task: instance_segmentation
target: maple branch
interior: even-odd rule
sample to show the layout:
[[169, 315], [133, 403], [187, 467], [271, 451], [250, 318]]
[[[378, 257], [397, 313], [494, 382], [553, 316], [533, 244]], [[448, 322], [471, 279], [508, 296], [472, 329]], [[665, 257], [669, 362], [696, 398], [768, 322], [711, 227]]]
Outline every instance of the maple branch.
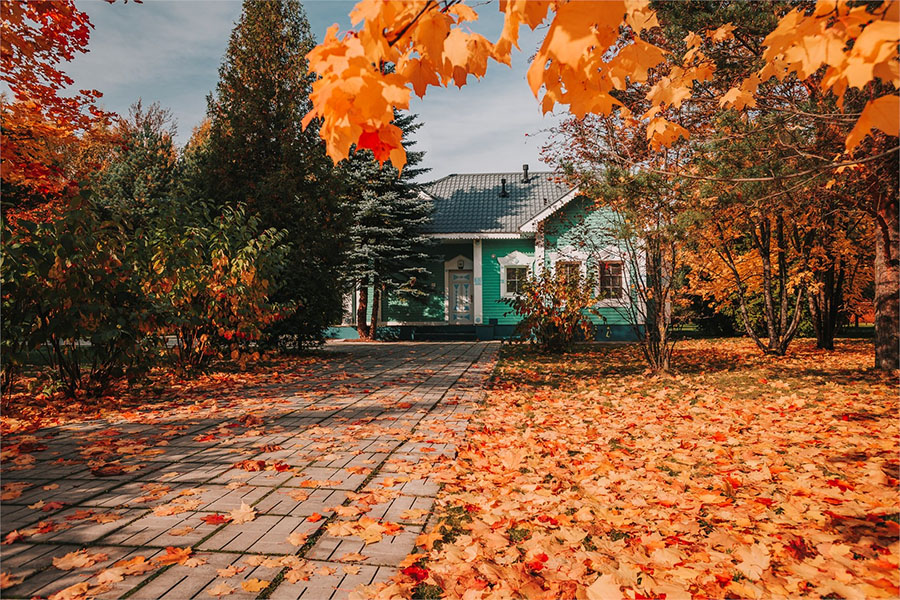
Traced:
[[[415, 17], [400, 30], [395, 38], [387, 43], [389, 47], [393, 47], [409, 30], [432, 6], [436, 4], [435, 0], [428, 0], [423, 7]], [[460, 0], [453, 0], [447, 4], [447, 8], [453, 4], [457, 3]]]

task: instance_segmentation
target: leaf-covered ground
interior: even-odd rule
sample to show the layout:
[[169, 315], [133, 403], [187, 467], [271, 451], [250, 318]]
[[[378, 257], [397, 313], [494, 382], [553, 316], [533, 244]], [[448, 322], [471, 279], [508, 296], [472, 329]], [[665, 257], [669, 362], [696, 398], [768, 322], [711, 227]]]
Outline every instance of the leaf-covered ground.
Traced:
[[817, 351], [809, 341], [796, 342], [787, 358], [762, 357], [744, 340], [683, 342], [676, 352], [680, 375], [673, 378], [646, 378], [636, 348], [593, 349], [560, 358], [537, 357], [520, 348], [506, 351], [482, 411], [473, 419], [437, 504], [439, 519], [417, 540], [422, 552], [410, 557], [392, 584], [356, 591], [368, 597], [532, 598], [576, 598], [589, 600], [719, 598], [896, 598], [898, 594], [898, 404], [896, 379], [873, 373], [871, 342], [839, 341], [835, 352]]
[[[93, 419], [141, 419], [149, 412], [154, 413], [180, 409], [194, 401], [203, 402], [214, 399], [236, 399], [247, 393], [248, 388], [295, 382], [307, 383], [326, 360], [321, 354], [295, 357], [268, 357], [246, 369], [239, 369], [235, 363], [221, 363], [208, 372], [180, 373], [170, 370], [156, 369], [143, 379], [133, 384], [125, 380], [116, 381], [102, 397], [80, 396], [68, 399], [62, 391], [54, 391], [43, 376], [39, 378], [33, 375], [19, 378], [11, 394], [4, 394], [0, 419], [0, 430], [4, 435], [31, 432], [48, 427], [61, 426]], [[329, 382], [324, 382], [321, 387], [325, 392]]]

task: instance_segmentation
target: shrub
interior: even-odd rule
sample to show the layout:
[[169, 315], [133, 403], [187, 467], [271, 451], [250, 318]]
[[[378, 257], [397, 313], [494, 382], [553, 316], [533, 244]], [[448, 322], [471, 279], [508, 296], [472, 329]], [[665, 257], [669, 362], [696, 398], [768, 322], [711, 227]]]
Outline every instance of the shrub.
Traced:
[[280, 318], [290, 307], [272, 303], [269, 298], [273, 290], [272, 281], [284, 267], [287, 248], [283, 242], [286, 232], [271, 228], [257, 234], [259, 223], [257, 216], [247, 216], [244, 207], [226, 208], [216, 216], [207, 205], [199, 204], [192, 207], [172, 205], [160, 215], [152, 232], [150, 268], [145, 286], [157, 309], [161, 334], [175, 337], [173, 352], [176, 362], [183, 367], [202, 367], [225, 347], [236, 357], [260, 337], [264, 329]]
[[15, 370], [36, 355], [43, 355], [57, 376], [63, 390], [71, 396], [80, 390], [92, 394], [102, 394], [112, 377], [139, 370], [146, 365], [147, 350], [141, 346], [146, 340], [151, 308], [140, 288], [137, 267], [143, 247], [140, 241], [126, 235], [121, 223], [113, 219], [101, 220], [88, 201], [80, 199], [54, 221], [43, 223], [21, 220], [16, 222], [15, 231], [5, 227], [2, 257], [2, 349], [4, 378], [7, 384]]
[[522, 318], [515, 330], [520, 339], [536, 344], [543, 352], [566, 352], [578, 339], [593, 339], [594, 326], [589, 317], [590, 314], [597, 314], [596, 308], [599, 298], [593, 278], [580, 276], [574, 280], [566, 280], [551, 273], [549, 269], [544, 269], [539, 277], [529, 276], [520, 294], [504, 300]]

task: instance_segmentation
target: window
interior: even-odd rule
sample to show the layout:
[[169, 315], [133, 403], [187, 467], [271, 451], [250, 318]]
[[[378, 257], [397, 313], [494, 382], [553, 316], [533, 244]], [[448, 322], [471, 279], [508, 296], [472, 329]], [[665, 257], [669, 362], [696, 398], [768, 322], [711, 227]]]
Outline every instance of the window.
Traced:
[[623, 271], [621, 262], [606, 262], [599, 265], [600, 285], [600, 292], [603, 299], [614, 298], [621, 298], [623, 294]]
[[581, 276], [581, 262], [577, 261], [561, 261], [556, 263], [556, 275], [563, 284], [577, 284]]
[[505, 268], [506, 282], [506, 293], [510, 295], [522, 293], [527, 276], [528, 269], [524, 266], [511, 266]]

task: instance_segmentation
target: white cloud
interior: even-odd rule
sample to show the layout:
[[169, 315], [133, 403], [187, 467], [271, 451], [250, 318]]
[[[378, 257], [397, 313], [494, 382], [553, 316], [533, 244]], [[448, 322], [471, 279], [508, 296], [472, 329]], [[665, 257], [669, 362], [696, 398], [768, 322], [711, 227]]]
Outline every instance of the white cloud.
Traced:
[[[64, 67], [80, 88], [98, 89], [105, 95], [100, 103], [108, 109], [125, 114], [129, 106], [140, 97], [147, 103], [157, 101], [172, 111], [179, 124], [177, 143], [186, 143], [192, 129], [205, 115], [207, 94], [216, 87], [219, 67], [234, 23], [240, 16], [241, 2], [232, 0], [146, 1], [142, 4], [116, 2], [111, 5], [99, 0], [78, 5], [90, 15], [95, 26], [89, 45], [90, 51]], [[538, 104], [524, 80], [528, 57], [520, 53], [513, 56], [513, 69], [492, 62], [483, 82], [471, 78], [463, 89], [430, 88], [424, 100], [414, 99], [411, 108], [424, 124], [416, 136], [416, 149], [426, 151], [425, 165], [433, 170], [423, 177], [431, 179], [451, 173], [519, 170], [524, 162], [538, 171], [541, 136], [530, 137], [557, 122], [553, 117], [542, 118]], [[321, 1], [304, 3], [313, 30], [319, 40], [331, 24], [338, 21], [344, 29], [349, 25], [348, 13], [354, 2]], [[489, 5], [482, 8], [482, 21], [474, 28], [493, 40], [500, 31], [501, 18]], [[533, 48], [541, 35], [523, 30], [522, 48]]]

